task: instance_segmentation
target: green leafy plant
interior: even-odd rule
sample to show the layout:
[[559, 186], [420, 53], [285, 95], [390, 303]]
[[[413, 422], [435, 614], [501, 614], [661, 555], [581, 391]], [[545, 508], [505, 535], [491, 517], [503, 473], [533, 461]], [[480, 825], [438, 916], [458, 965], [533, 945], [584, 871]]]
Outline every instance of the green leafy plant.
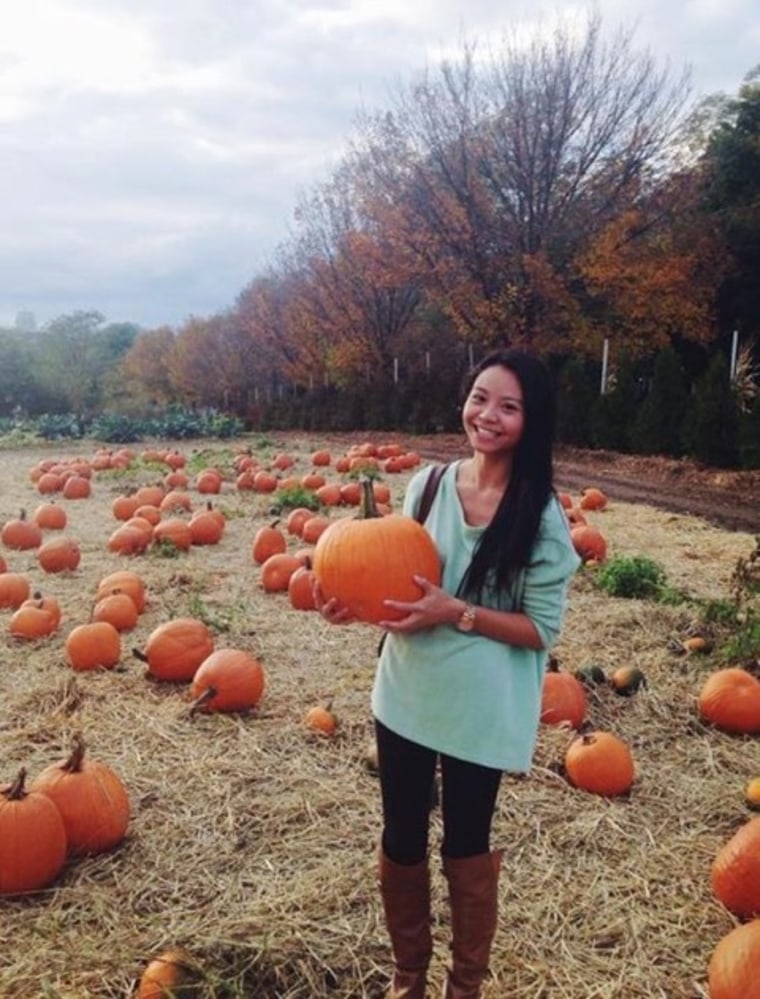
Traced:
[[615, 555], [599, 568], [596, 577], [597, 585], [611, 596], [630, 598], [659, 598], [666, 589], [664, 570], [657, 562], [646, 556], [633, 556]]
[[278, 490], [274, 495], [269, 509], [271, 513], [280, 514], [286, 509], [293, 509], [297, 507], [304, 507], [315, 511], [320, 509], [320, 503], [313, 491], [300, 486]]

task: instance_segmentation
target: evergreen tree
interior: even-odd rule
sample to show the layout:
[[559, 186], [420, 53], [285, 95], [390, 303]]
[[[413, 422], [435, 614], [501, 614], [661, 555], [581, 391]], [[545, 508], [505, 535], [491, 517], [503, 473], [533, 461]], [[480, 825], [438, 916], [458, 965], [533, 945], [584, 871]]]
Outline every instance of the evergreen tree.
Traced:
[[660, 454], [679, 457], [682, 453], [682, 425], [688, 402], [688, 396], [683, 369], [675, 350], [668, 348], [658, 355], [655, 361], [651, 386], [635, 417], [631, 431], [631, 444], [634, 451], [643, 454]]
[[640, 380], [638, 367], [627, 357], [623, 357], [618, 366], [613, 383], [608, 390], [597, 398], [593, 406], [591, 417], [591, 443], [593, 447], [622, 451], [630, 451], [630, 431], [639, 405], [641, 394]]
[[695, 382], [684, 424], [684, 446], [689, 455], [707, 464], [722, 467], [735, 467], [738, 462], [738, 408], [735, 394], [730, 383], [728, 363], [722, 353], [716, 353], [702, 376]]
[[589, 364], [580, 359], [572, 358], [563, 366], [558, 378], [557, 407], [557, 440], [563, 443], [584, 447], [590, 445], [590, 415], [596, 396], [597, 391]]

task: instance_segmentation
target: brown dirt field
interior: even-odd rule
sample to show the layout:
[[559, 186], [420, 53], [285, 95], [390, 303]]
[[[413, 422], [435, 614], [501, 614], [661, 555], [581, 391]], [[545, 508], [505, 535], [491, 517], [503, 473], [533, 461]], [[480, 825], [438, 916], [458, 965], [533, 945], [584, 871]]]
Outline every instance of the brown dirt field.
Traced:
[[[272, 521], [271, 497], [235, 490], [231, 458], [244, 443], [265, 463], [280, 449], [297, 454], [296, 471], [309, 471], [311, 451], [327, 445], [335, 455], [357, 439], [351, 435], [271, 434], [235, 441], [178, 444], [193, 470], [214, 463], [226, 473], [222, 493], [212, 499], [228, 516], [222, 543], [169, 558], [153, 550], [129, 560], [106, 551], [106, 539], [117, 524], [109, 507], [118, 494], [161, 478], [161, 469], [138, 462], [128, 471], [95, 473], [91, 498], [61, 502], [70, 518], [64, 533], [79, 541], [83, 557], [75, 572], [42, 574], [34, 553], [0, 549], [9, 569], [27, 574], [33, 586], [58, 597], [65, 612], [60, 632], [44, 642], [20, 643], [8, 634], [9, 611], [0, 611], [0, 784], [10, 781], [23, 764], [31, 776], [66, 753], [74, 732], [83, 733], [91, 755], [113, 767], [129, 789], [132, 815], [126, 840], [110, 854], [70, 861], [52, 886], [28, 897], [0, 898], [0, 997], [17, 999], [127, 999], [150, 956], [171, 945], [188, 947], [202, 968], [198, 999], [381, 997], [387, 984], [388, 949], [373, 878], [379, 819], [378, 784], [365, 765], [377, 630], [367, 625], [332, 628], [314, 614], [292, 610], [284, 594], [263, 594], [249, 553], [256, 528]], [[711, 896], [708, 870], [719, 847], [749, 816], [742, 793], [747, 780], [760, 774], [759, 739], [728, 736], [702, 724], [695, 699], [706, 675], [725, 663], [723, 631], [715, 630], [710, 653], [686, 655], [679, 643], [697, 628], [704, 601], [728, 599], [733, 569], [754, 547], [758, 473], [730, 473], [561, 451], [557, 461], [557, 484], [570, 490], [601, 484], [611, 497], [608, 509], [590, 517], [605, 533], [612, 553], [649, 555], [662, 563], [669, 583], [687, 596], [679, 605], [607, 597], [596, 587], [593, 569], [582, 569], [573, 582], [566, 626], [554, 654], [569, 671], [594, 661], [609, 672], [632, 661], [647, 673], [648, 687], [632, 698], [619, 698], [606, 686], [589, 693], [589, 722], [626, 738], [636, 759], [637, 778], [630, 796], [612, 801], [581, 793], [564, 781], [560, 763], [573, 733], [544, 725], [529, 778], [504, 778], [492, 838], [505, 852], [489, 999], [528, 995], [537, 999], [706, 999], [706, 966], [715, 944], [736, 922]], [[268, 680], [262, 703], [248, 714], [188, 716], [187, 686], [151, 682], [136, 655], [158, 623], [183, 615], [201, 617], [211, 625], [217, 645], [248, 649], [261, 659]], [[64, 641], [69, 629], [89, 618], [99, 578], [125, 565], [141, 573], [148, 584], [148, 605], [133, 632], [124, 634], [122, 660], [114, 670], [75, 674], [66, 663]], [[40, 502], [28, 473], [42, 457], [93, 456], [95, 443], [0, 451], [0, 524]], [[447, 953], [448, 913], [436, 855], [441, 816], [431, 814], [435, 947], [430, 988], [438, 987]], [[335, 739], [314, 737], [302, 727], [307, 708], [330, 700], [341, 722]], [[426, 462], [460, 455], [460, 437], [403, 438]], [[398, 506], [408, 477], [386, 476]], [[710, 508], [675, 506], [689, 494], [691, 504], [710, 496]], [[749, 520], [724, 526], [740, 507]], [[206, 499], [190, 489], [195, 508]]]

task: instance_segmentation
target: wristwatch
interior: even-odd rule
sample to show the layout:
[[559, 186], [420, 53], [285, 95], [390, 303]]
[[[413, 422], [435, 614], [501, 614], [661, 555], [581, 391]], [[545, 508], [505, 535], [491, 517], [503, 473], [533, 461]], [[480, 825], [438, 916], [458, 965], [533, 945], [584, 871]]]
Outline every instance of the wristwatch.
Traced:
[[473, 630], [476, 618], [476, 611], [474, 606], [467, 602], [456, 624], [457, 629], [462, 632], [469, 632]]

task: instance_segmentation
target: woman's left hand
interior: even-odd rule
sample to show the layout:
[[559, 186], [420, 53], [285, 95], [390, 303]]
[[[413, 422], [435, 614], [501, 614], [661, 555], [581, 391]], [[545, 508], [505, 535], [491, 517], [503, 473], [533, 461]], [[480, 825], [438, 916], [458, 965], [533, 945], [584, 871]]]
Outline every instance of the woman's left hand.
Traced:
[[441, 624], [447, 624], [456, 619], [456, 608], [460, 602], [454, 597], [422, 576], [414, 575], [414, 581], [423, 593], [417, 601], [409, 602], [388, 599], [384, 601], [385, 606], [405, 614], [404, 618], [379, 622], [380, 626], [389, 632], [402, 633], [412, 633]]

